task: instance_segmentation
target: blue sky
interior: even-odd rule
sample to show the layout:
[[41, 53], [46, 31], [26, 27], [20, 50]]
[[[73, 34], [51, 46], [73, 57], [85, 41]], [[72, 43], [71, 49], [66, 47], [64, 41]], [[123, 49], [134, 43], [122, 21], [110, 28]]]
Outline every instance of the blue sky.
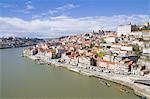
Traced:
[[[6, 17], [17, 17], [25, 19], [30, 19], [33, 17], [31, 16], [37, 15], [41, 13], [47, 13], [50, 9], [53, 10], [58, 7], [68, 4], [73, 4], [78, 6], [74, 9], [65, 10], [65, 11], [52, 15], [50, 16], [62, 15], [62, 14], [71, 16], [76, 17], [95, 16], [107, 16], [125, 14], [125, 15], [140, 14], [150, 14], [150, 1], [148, 0], [0, 0], [0, 3], [7, 4], [11, 6], [9, 7], [2, 7], [1, 5], [1, 16]], [[25, 13], [24, 14], [23, 9], [24, 11], [27, 5], [30, 5], [34, 7], [31, 13]], [[28, 3], [26, 2], [30, 1], [33, 3]], [[22, 13], [21, 11], [22, 9]]]
[[[72, 34], [77, 34], [81, 32], [86, 32], [91, 31], [94, 29], [98, 30], [98, 29], [103, 27], [114, 30], [118, 24], [123, 24], [127, 23], [132, 22], [135, 24], [142, 24], [146, 21], [150, 21], [150, 0], [0, 0], [0, 32], [1, 36], [34, 36], [32, 37], [41, 35], [42, 37], [49, 36], [49, 37], [56, 36]], [[25, 24], [24, 26], [20, 26], [21, 24]], [[114, 19], [115, 17], [115, 21], [110, 21]], [[78, 27], [77, 26], [82, 26], [80, 27], [82, 28]], [[74, 30], [75, 25], [76, 27]], [[57, 32], [57, 35], [53, 35], [56, 34]], [[34, 33], [36, 32], [37, 34]]]

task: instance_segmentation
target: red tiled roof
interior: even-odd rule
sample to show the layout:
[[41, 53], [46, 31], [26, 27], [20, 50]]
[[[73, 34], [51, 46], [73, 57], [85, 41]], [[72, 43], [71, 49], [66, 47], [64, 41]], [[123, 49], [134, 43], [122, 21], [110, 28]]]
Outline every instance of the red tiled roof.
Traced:
[[120, 62], [112, 62], [104, 60], [99, 60], [102, 62], [104, 62], [108, 64], [118, 64]]
[[150, 33], [150, 30], [143, 30], [142, 32]]

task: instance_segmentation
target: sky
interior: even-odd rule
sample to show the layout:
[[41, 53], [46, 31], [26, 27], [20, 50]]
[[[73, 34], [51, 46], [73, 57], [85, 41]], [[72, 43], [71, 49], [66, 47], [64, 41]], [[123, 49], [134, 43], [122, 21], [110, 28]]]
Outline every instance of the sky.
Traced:
[[67, 35], [71, 35], [78, 34], [86, 32], [97, 31], [101, 29], [106, 30], [116, 30], [118, 25], [123, 24], [127, 24], [131, 22], [133, 24], [139, 24], [137, 25], [143, 24], [148, 21], [150, 22], [150, 0], [0, 0], [0, 37], [14, 36], [21, 37], [28, 37], [49, 38], [53, 38], [62, 36]]

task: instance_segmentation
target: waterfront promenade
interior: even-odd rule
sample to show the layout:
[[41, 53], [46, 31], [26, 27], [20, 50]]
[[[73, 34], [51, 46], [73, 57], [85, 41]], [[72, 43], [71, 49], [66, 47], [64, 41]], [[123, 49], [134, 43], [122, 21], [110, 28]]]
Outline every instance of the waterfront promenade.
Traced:
[[[139, 80], [149, 80], [150, 78], [141, 76], [129, 75], [121, 75], [107, 72], [103, 72], [101, 71], [102, 69], [92, 66], [85, 66], [80, 64], [76, 65], [73, 65], [71, 64], [58, 62], [58, 59], [53, 59], [48, 61], [42, 60], [49, 64], [52, 64], [58, 67], [64, 67], [70, 70], [84, 75], [97, 77], [100, 78], [107, 80], [109, 80], [125, 86], [129, 87], [133, 89], [135, 93], [136, 94], [140, 96], [144, 96], [148, 98], [149, 99], [150, 99], [150, 86], [145, 85], [137, 83], [134, 83], [134, 81]], [[38, 57], [31, 56], [31, 58], [29, 55], [29, 59], [30, 58], [34, 60]], [[84, 68], [86, 67], [91, 67], [89, 68]]]
[[150, 86], [150, 80], [135, 80], [134, 83], [144, 84], [145, 85]]

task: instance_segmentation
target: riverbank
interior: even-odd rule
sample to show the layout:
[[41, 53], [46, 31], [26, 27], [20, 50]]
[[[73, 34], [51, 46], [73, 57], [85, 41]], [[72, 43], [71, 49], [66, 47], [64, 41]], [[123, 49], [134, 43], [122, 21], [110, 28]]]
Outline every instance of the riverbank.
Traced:
[[15, 48], [26, 47], [35, 46], [36, 44], [32, 45], [28, 45], [20, 46], [22, 45], [18, 46], [14, 46], [4, 47], [0, 47], [0, 49], [4, 49]]
[[[52, 64], [58, 67], [62, 67], [67, 68], [67, 69], [72, 71], [75, 72], [88, 76], [92, 76], [100, 78], [114, 82], [125, 86], [129, 87], [133, 89], [136, 95], [140, 96], [144, 96], [148, 98], [146, 99], [150, 99], [150, 86], [148, 86], [140, 84], [134, 83], [134, 81], [143, 77], [144, 76], [138, 77], [138, 78], [132, 75], [130, 76], [124, 75], [120, 75], [111, 73], [103, 72], [98, 72], [100, 71], [84, 68], [82, 67], [85, 67], [80, 64], [77, 65], [79, 66], [69, 64], [67, 63], [61, 63], [57, 61], [59, 60], [55, 59], [52, 59], [54, 60], [48, 60], [50, 61], [41, 60], [44, 61], [48, 64]], [[31, 56], [27, 56], [30, 58], [34, 60], [36, 60], [36, 57]], [[88, 66], [91, 67], [93, 66]]]

